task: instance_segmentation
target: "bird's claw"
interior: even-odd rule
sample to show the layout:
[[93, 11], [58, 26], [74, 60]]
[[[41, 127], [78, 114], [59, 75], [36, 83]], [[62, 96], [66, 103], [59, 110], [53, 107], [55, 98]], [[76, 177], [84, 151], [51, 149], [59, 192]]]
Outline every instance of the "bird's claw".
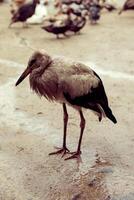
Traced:
[[65, 160], [74, 159], [81, 159], [81, 155], [80, 157], [81, 153], [81, 151], [77, 151], [79, 152], [74, 152], [70, 153], [73, 155], [66, 158], [65, 159]]
[[70, 153], [70, 152], [67, 148], [63, 150], [63, 153], [61, 157], [64, 157], [65, 154]]
[[56, 151], [48, 154], [50, 155], [61, 154], [62, 152], [62, 156], [63, 158], [65, 154], [70, 152], [68, 148], [64, 147], [60, 148], [58, 147], [54, 147], [59, 150]]

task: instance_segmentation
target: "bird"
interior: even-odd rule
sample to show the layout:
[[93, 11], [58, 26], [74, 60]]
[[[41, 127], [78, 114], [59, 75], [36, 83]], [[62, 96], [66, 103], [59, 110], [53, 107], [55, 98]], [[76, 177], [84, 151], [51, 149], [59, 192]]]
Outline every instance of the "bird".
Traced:
[[74, 9], [70, 7], [71, 8], [68, 8], [65, 12], [65, 13], [68, 17], [69, 18], [69, 22], [70, 22], [68, 27], [68, 31], [74, 32], [75, 34], [80, 32], [80, 30], [84, 27], [86, 23], [86, 18], [82, 15], [84, 14], [80, 12], [82, 11], [74, 10]]
[[126, 0], [122, 8], [119, 12], [118, 14], [120, 14], [124, 11], [127, 10], [131, 10], [132, 9], [133, 11], [134, 7], [134, 0]]
[[67, 19], [63, 20], [59, 19], [61, 20], [56, 19], [58, 20], [51, 20], [50, 18], [49, 22], [47, 19], [47, 25], [45, 22], [41, 28], [46, 31], [50, 33], [52, 33], [56, 35], [58, 40], [59, 38], [59, 34], [62, 34], [67, 37], [68, 35], [66, 33], [68, 30], [71, 22], [69, 18], [69, 17], [68, 15]]
[[72, 159], [76, 158], [79, 159], [81, 154], [81, 144], [86, 122], [85, 117], [84, 119], [83, 109], [88, 109], [93, 111], [98, 117], [99, 121], [101, 121], [103, 117], [106, 117], [114, 123], [118, 123], [116, 119], [112, 112], [111, 108], [109, 106], [108, 99], [101, 79], [97, 73], [89, 67], [82, 63], [71, 60], [69, 60], [64, 57], [58, 56], [59, 57], [51, 56], [43, 50], [38, 50], [40, 51], [35, 51], [29, 59], [27, 67], [20, 77], [18, 79], [15, 85], [18, 86], [29, 74], [29, 80], [31, 89], [38, 95], [41, 97], [43, 96], [48, 100], [52, 102], [57, 102], [62, 104], [64, 116], [63, 117], [64, 126], [63, 130], [63, 146], [56, 151], [54, 151], [48, 155], [61, 154], [63, 156], [68, 153], [71, 153], [67, 147], [66, 142], [67, 128], [68, 118], [67, 105], [70, 106], [78, 111], [80, 118], [80, 135], [77, 150], [67, 157], [65, 160]]
[[91, 21], [91, 24], [96, 24], [97, 20], [101, 19], [100, 18], [100, 13], [101, 7], [98, 3], [92, 2], [91, 3], [89, 9], [89, 17]]
[[75, 9], [71, 7], [67, 7], [69, 8], [66, 8], [65, 12], [63, 9], [63, 13], [70, 15], [73, 14], [78, 17], [81, 17], [82, 13], [81, 9], [79, 8], [75, 8]]
[[72, 3], [80, 5], [82, 4], [82, 0], [72, 0]]
[[10, 3], [10, 11], [12, 15], [16, 12], [15, 11], [19, 9], [19, 7], [23, 5], [23, 3], [24, 5], [26, 0], [12, 0]]
[[35, 12], [36, 6], [38, 2], [39, 4], [39, 1], [37, 0], [33, 0], [32, 2], [26, 3], [23, 5], [19, 7], [19, 9], [12, 13], [13, 15], [11, 19], [11, 21], [9, 25], [10, 28], [12, 24], [18, 22], [23, 22], [23, 25], [25, 25], [26, 20], [32, 16]]
[[45, 5], [44, 4], [44, 0], [42, 3], [42, 1], [38, 4], [37, 5], [35, 11], [35, 12], [31, 17], [27, 19], [27, 23], [30, 24], [41, 24], [43, 22], [47, 15], [47, 9]]
[[86, 22], [86, 18], [85, 17], [81, 15], [81, 17], [76, 17], [73, 19], [72, 17], [71, 22], [69, 27], [69, 31], [71, 31], [75, 33], [76, 35], [76, 33], [80, 33], [80, 30], [85, 26]]

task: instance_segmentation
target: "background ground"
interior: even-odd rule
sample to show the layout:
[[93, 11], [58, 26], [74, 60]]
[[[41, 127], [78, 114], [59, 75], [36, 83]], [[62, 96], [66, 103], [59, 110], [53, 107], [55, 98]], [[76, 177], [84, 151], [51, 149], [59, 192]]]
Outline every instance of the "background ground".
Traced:
[[[49, 34], [40, 29], [40, 26], [31, 26], [27, 29], [22, 29], [20, 24], [16, 24], [12, 29], [7, 29], [10, 17], [8, 5], [1, 5], [0, 10], [0, 45], [1, 49], [0, 54], [0, 200], [134, 200], [134, 116], [134, 95], [133, 91], [134, 79], [134, 37], [134, 12], [128, 12], [124, 13], [119, 17], [117, 12], [111, 13], [104, 13], [98, 26], [94, 26], [87, 24], [83, 30], [81, 35], [64, 39], [56, 40], [54, 35]], [[82, 163], [78, 164], [76, 160], [65, 161], [59, 156], [53, 156], [49, 157], [48, 153], [52, 151], [54, 146], [61, 146], [62, 142], [62, 109], [61, 105], [55, 103], [51, 104], [44, 99], [40, 99], [30, 91], [29, 86], [28, 79], [22, 83], [19, 87], [15, 88], [14, 84], [26, 65], [29, 57], [34, 52], [25, 45], [28, 44], [38, 49], [43, 48], [51, 54], [62, 55], [83, 61], [93, 67], [103, 80], [109, 99], [110, 104], [118, 121], [117, 125], [112, 124], [109, 120], [105, 119], [100, 123], [96, 117], [89, 111], [85, 111], [85, 116], [87, 121], [82, 148]], [[69, 107], [69, 112], [70, 116], [68, 134], [68, 147], [72, 150], [76, 150], [79, 134], [79, 115]]]

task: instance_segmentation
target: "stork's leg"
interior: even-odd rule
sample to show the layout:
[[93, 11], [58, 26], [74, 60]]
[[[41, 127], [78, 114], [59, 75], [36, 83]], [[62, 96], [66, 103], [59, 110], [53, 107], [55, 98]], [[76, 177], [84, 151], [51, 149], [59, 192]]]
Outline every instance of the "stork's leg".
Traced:
[[78, 144], [77, 151], [73, 153], [73, 155], [65, 159], [66, 160], [76, 158], [80, 158], [81, 150], [81, 144], [84, 131], [85, 127], [85, 119], [81, 110], [79, 112], [81, 121], [80, 122], [80, 130], [81, 128], [79, 140]]
[[84, 132], [85, 126], [85, 119], [83, 115], [82, 111], [78, 112], [80, 113], [81, 122], [80, 123], [80, 127], [81, 129], [79, 141], [77, 151], [80, 155], [81, 153], [80, 149], [81, 151], [81, 147], [82, 137]]
[[63, 103], [63, 107], [64, 119], [63, 118], [64, 124], [64, 129], [63, 142], [63, 146], [64, 147], [60, 148], [55, 147], [59, 150], [58, 151], [50, 153], [49, 155], [59, 154], [62, 153], [63, 155], [61, 156], [63, 156], [70, 151], [68, 149], [66, 146], [66, 137], [67, 129], [68, 115], [66, 107], [66, 105], [67, 104]]

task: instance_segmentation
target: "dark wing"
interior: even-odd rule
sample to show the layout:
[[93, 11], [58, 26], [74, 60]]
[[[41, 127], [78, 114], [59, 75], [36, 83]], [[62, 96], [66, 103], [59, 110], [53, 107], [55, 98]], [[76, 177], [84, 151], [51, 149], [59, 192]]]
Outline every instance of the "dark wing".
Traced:
[[29, 17], [31, 17], [34, 13], [34, 9], [32, 3], [30, 3], [32, 2], [28, 3], [20, 7], [18, 11], [19, 15], [26, 19]]
[[124, 9], [134, 9], [134, 0], [127, 0], [124, 5]]
[[[86, 108], [88, 108], [99, 113], [103, 113], [101, 112], [104, 111], [105, 115], [111, 120], [115, 123], [117, 122], [114, 116], [113, 115], [111, 110], [108, 105], [108, 101], [103, 84], [99, 76], [93, 71], [93, 74], [89, 74], [89, 76], [83, 75], [78, 75], [79, 77], [78, 79], [74, 79], [74, 82], [73, 86], [67, 87], [68, 88], [68, 92], [66, 89], [63, 94], [66, 99], [70, 104]], [[68, 85], [73, 83], [73, 81], [71, 81], [72, 78], [73, 80], [73, 76], [71, 77], [70, 78], [70, 83], [69, 81]], [[77, 90], [73, 93], [73, 96], [72, 93], [73, 90]]]

